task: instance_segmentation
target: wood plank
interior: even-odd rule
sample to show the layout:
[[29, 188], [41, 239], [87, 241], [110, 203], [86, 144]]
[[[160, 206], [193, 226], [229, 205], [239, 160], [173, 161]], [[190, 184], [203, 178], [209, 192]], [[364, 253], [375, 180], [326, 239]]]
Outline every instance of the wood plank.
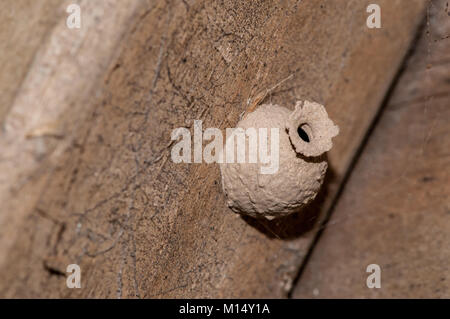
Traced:
[[33, 59], [37, 50], [48, 34], [50, 30], [62, 13], [59, 9], [58, 0], [35, 1], [31, 0], [18, 0], [14, 1], [1, 1], [0, 6], [0, 67], [2, 71], [0, 74], [0, 82], [2, 90], [0, 96], [0, 124], [2, 124], [5, 117], [9, 110]]
[[[57, 117], [45, 112], [36, 124], [26, 117], [19, 126], [12, 115], [6, 121], [10, 139], [22, 136], [16, 144], [14, 162], [0, 161], [0, 169], [8, 173], [7, 184], [16, 186], [1, 190], [3, 212], [14, 212], [14, 227], [0, 220], [0, 233], [9, 238], [9, 247], [1, 243], [0, 296], [77, 297], [284, 297], [287, 293], [319, 223], [334, 195], [403, 58], [421, 18], [425, 1], [419, 0], [404, 2], [378, 1], [383, 9], [383, 29], [370, 30], [365, 26], [367, 1], [355, 0], [345, 2], [333, 1], [210, 2], [206, 1], [144, 3], [134, 11], [116, 3], [124, 13], [111, 32], [106, 27], [116, 12], [102, 2], [89, 2], [93, 11], [112, 10], [100, 17], [87, 34], [90, 38], [75, 56], [65, 55], [66, 62], [86, 62], [87, 70], [68, 75], [66, 89], [55, 79], [67, 70], [62, 66], [50, 79], [48, 101], [61, 101], [61, 92], [69, 101], [57, 104]], [[268, 98], [292, 109], [297, 99], [309, 99], [325, 104], [331, 117], [342, 130], [329, 157], [330, 173], [320, 201], [302, 214], [272, 224], [239, 218], [225, 206], [218, 166], [205, 164], [175, 164], [170, 161], [170, 132], [178, 126], [191, 127], [193, 119], [203, 119], [203, 127], [233, 127], [251, 100], [293, 73], [293, 78]], [[10, 114], [34, 112], [43, 108], [40, 99], [35, 102], [28, 96], [40, 96], [44, 87], [22, 92], [25, 103], [14, 105]], [[66, 288], [63, 274], [68, 263], [81, 265], [83, 289], [71, 290]], [[40, 128], [56, 117], [58, 130], [26, 140], [27, 128]], [[31, 178], [19, 179], [25, 166]], [[74, 44], [68, 41], [65, 45], [69, 51]], [[96, 39], [107, 40], [105, 48]]]
[[[446, 1], [432, 1], [429, 7], [429, 23], [425, 28], [387, 107], [369, 140], [367, 146], [358, 162], [323, 234], [315, 247], [295, 290], [294, 298], [450, 298], [449, 262], [450, 258], [450, 125], [450, 65], [448, 57], [450, 50], [450, 22]], [[378, 264], [381, 268], [381, 289], [369, 289], [366, 285], [366, 267], [370, 264]]]

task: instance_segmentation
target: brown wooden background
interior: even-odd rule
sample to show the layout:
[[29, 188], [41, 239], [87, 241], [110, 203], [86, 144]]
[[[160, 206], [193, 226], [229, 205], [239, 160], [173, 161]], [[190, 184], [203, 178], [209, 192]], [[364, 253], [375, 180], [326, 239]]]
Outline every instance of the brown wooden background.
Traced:
[[[67, 29], [65, 8], [74, 1], [45, 0], [41, 1], [19, 0], [0, 3], [0, 124], [0, 297], [78, 297], [125, 298], [208, 297], [332, 298], [337, 297], [450, 297], [449, 261], [450, 257], [450, 215], [449, 152], [450, 20], [448, 2], [419, 0], [377, 1], [382, 9], [382, 29], [366, 28], [366, 8], [372, 1], [166, 1], [113, 0], [79, 1], [82, 11], [82, 29]], [[301, 214], [268, 223], [234, 215], [225, 205], [217, 164], [173, 164], [170, 159], [170, 131], [181, 126], [190, 128], [194, 119], [203, 119], [203, 127], [233, 127], [250, 104], [266, 90], [292, 74], [291, 78], [265, 99], [292, 108], [296, 100], [306, 99], [324, 103], [331, 118], [340, 126], [340, 133], [329, 156], [329, 170], [324, 187], [315, 202]], [[78, 263], [82, 270], [82, 289], [68, 289], [65, 284], [67, 264]], [[374, 262], [382, 268], [382, 289], [367, 289], [365, 268]]]

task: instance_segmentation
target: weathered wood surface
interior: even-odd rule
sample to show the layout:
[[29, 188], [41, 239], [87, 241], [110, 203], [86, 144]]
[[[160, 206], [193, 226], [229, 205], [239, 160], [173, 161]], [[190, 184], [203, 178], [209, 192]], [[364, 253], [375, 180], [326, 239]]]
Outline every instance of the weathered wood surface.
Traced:
[[[0, 198], [2, 202], [0, 224], [0, 296], [32, 297], [283, 297], [291, 288], [292, 281], [322, 218], [327, 210], [369, 125], [373, 119], [421, 20], [424, 1], [377, 1], [383, 8], [383, 29], [371, 30], [366, 27], [366, 8], [370, 1], [268, 1], [262, 2], [114, 1], [82, 1], [84, 27], [78, 31], [68, 30], [62, 20], [56, 24], [49, 39], [40, 50], [5, 120], [0, 146], [7, 151], [1, 158]], [[296, 99], [309, 99], [325, 104], [331, 117], [342, 129], [329, 156], [330, 172], [322, 194], [310, 210], [294, 217], [273, 223], [245, 220], [233, 214], [225, 205], [217, 166], [204, 164], [173, 164], [170, 159], [170, 133], [175, 127], [191, 126], [194, 119], [203, 119], [203, 127], [234, 127], [249, 101], [291, 74], [292, 78], [269, 97], [272, 101], [292, 108]], [[69, 263], [78, 263], [82, 270], [82, 289], [67, 289], [63, 275]], [[46, 73], [39, 68], [47, 65]]]
[[11, 106], [32, 61], [34, 56], [40, 45], [46, 38], [51, 28], [56, 22], [62, 13], [57, 11], [59, 0], [36, 1], [32, 0], [16, 0], [14, 1], [0, 1], [0, 70], [1, 68], [0, 77], [1, 88], [0, 101], [0, 123], [3, 121]]
[[[446, 5], [447, 1], [433, 1], [429, 8], [429, 21], [384, 112], [358, 162], [323, 234], [315, 247], [295, 290], [294, 297], [299, 298], [317, 297], [322, 298], [450, 298], [450, 262], [450, 104], [450, 19]], [[373, 263], [381, 266], [381, 289], [368, 289], [366, 285], [366, 267]]]

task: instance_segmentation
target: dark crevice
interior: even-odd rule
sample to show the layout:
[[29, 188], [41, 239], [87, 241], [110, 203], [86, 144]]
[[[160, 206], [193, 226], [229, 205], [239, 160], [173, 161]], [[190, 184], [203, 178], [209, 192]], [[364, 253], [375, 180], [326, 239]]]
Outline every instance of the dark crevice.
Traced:
[[43, 265], [45, 270], [46, 271], [52, 276], [60, 276], [65, 277], [66, 275], [65, 273], [60, 270], [50, 266], [46, 263], [44, 261]]

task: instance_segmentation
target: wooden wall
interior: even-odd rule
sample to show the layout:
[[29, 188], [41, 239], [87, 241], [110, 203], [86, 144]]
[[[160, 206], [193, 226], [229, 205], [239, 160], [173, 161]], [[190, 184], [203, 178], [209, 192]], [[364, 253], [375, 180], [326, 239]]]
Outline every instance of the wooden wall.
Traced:
[[[401, 107], [388, 119], [380, 134], [375, 129], [362, 155], [358, 156], [373, 123], [425, 16], [426, 0], [377, 1], [382, 8], [382, 29], [366, 28], [367, 0], [334, 1], [172, 1], [100, 0], [79, 2], [82, 12], [82, 29], [68, 29], [65, 22], [67, 2], [42, 2], [38, 18], [13, 22], [25, 30], [19, 35], [35, 34], [41, 41], [9, 43], [0, 56], [1, 64], [15, 63], [19, 72], [2, 74], [0, 86], [5, 88], [1, 106], [0, 165], [0, 297], [99, 297], [104, 298], [229, 297], [302, 297], [309, 293], [308, 275], [314, 290], [318, 283], [309, 264], [315, 261], [325, 263], [328, 256], [315, 255], [316, 248], [325, 243], [328, 232], [316, 243], [315, 239], [328, 215], [339, 217], [339, 209], [351, 209], [363, 215], [370, 200], [351, 207], [354, 196], [349, 194], [353, 183], [361, 198], [374, 187], [389, 190], [383, 183], [401, 177], [423, 187], [420, 178], [432, 177], [437, 186], [448, 175], [437, 170], [428, 176], [428, 162], [422, 162], [423, 174], [415, 173], [416, 165], [399, 176], [395, 168], [405, 166], [402, 161], [419, 156], [413, 146], [421, 138], [410, 133], [423, 130], [431, 135], [424, 145], [426, 152], [444, 152], [436, 134], [444, 131], [445, 105], [426, 108], [426, 117], [408, 115], [410, 109]], [[323, 103], [341, 131], [329, 156], [330, 169], [322, 192], [313, 205], [302, 214], [271, 222], [251, 220], [235, 215], [226, 207], [217, 164], [174, 164], [170, 159], [170, 132], [180, 126], [191, 128], [194, 119], [203, 119], [203, 127], [233, 128], [240, 116], [259, 95], [290, 75], [290, 79], [265, 99], [292, 108], [296, 100], [307, 99]], [[404, 202], [407, 189], [397, 188], [401, 202], [381, 202], [398, 211], [391, 222], [407, 227], [406, 215], [401, 215], [413, 202]], [[65, 282], [66, 265], [78, 263], [82, 270], [82, 289], [67, 289]], [[364, 217], [367, 227], [352, 235], [353, 227], [338, 234], [344, 243], [355, 237], [376, 232]], [[380, 177], [352, 182], [359, 171], [380, 170]], [[364, 155], [379, 134], [378, 140], [387, 139], [391, 144], [373, 147], [372, 155]], [[436, 200], [446, 191], [441, 185], [428, 199]], [[365, 156], [374, 166], [359, 164]], [[347, 257], [348, 262], [367, 262], [370, 258], [357, 260]], [[434, 252], [442, 247], [428, 240]], [[373, 227], [383, 227], [381, 216]], [[14, 50], [24, 52], [23, 58], [13, 54]], [[444, 166], [445, 157], [435, 162]], [[400, 105], [409, 101], [397, 98]]]

